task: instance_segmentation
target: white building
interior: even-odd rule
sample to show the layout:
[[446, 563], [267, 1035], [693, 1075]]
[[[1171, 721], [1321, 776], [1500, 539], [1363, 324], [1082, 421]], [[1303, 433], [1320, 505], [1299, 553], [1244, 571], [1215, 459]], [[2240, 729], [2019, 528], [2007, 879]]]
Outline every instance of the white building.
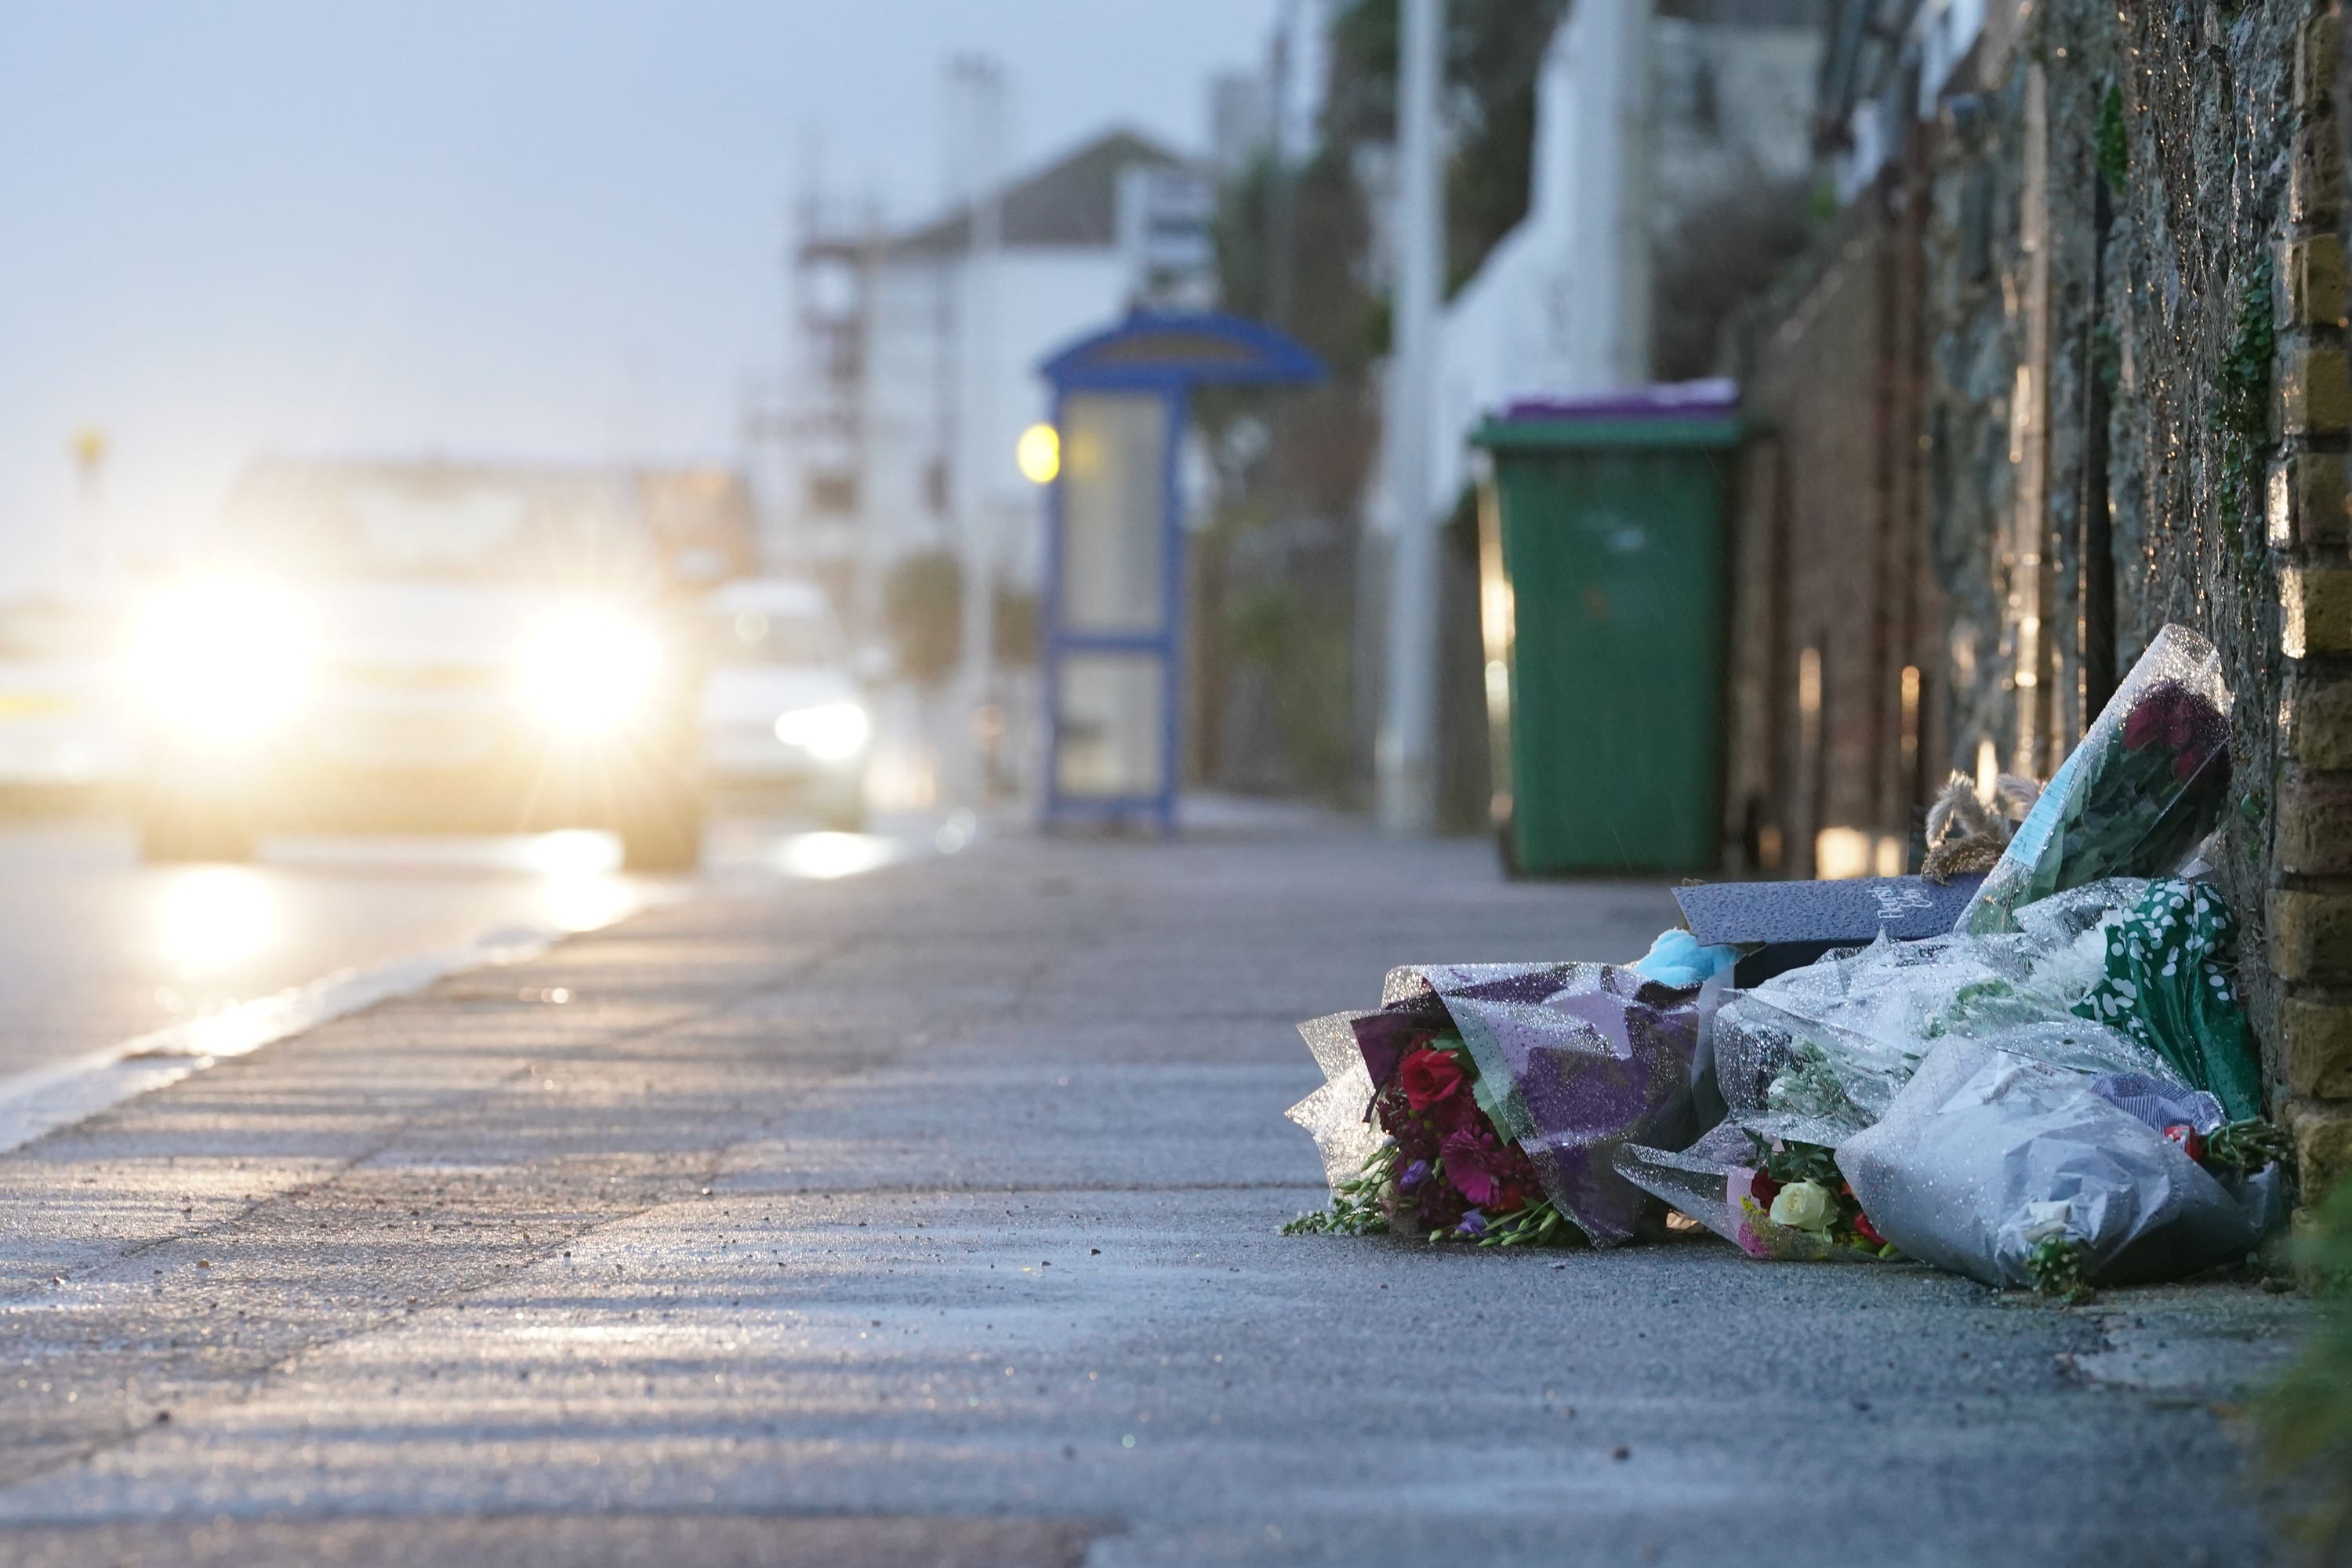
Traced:
[[[1741, 185], [1801, 180], [1812, 167], [1811, 123], [1822, 41], [1812, 0], [1579, 0], [1548, 46], [1538, 81], [1537, 127], [1528, 215], [1443, 310], [1436, 416], [1423, 434], [1433, 443], [1429, 507], [1444, 510], [1469, 478], [1465, 432], [1510, 397], [1533, 393], [1586, 393], [1642, 385], [1651, 380], [1652, 286], [1658, 247], [1672, 241], [1688, 214]], [[1397, 507], [1388, 499], [1375, 519], [1391, 526]]]
[[[787, 443], [778, 555], [788, 563], [840, 572], [865, 603], [889, 561], [927, 546], [968, 549], [977, 530], [1001, 579], [1034, 584], [1039, 565], [1041, 500], [1013, 461], [1018, 435], [1047, 412], [1038, 363], [1067, 341], [1116, 321], [1136, 303], [1205, 304], [1213, 288], [1213, 258], [1208, 231], [1214, 189], [1189, 160], [1133, 132], [1108, 132], [1004, 186], [994, 199], [995, 245], [988, 244], [989, 209], [980, 201], [960, 205], [929, 222], [859, 246], [855, 312], [863, 330], [854, 353], [855, 442], [825, 444], [803, 418], [803, 438]], [[818, 484], [813, 468], [830, 461], [845, 470]], [[823, 379], [816, 367], [807, 367], [803, 397]]]

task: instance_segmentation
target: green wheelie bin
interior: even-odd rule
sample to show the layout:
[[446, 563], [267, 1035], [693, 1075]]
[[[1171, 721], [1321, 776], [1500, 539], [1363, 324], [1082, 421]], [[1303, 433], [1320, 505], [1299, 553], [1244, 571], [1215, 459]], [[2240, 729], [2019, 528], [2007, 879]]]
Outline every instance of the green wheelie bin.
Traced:
[[1481, 499], [1481, 615], [1498, 838], [1507, 868], [1520, 875], [1707, 871], [1718, 862], [1727, 598], [1726, 526], [1733, 455], [1743, 431], [1731, 383], [1704, 383], [1588, 397], [1520, 400], [1479, 424], [1471, 439], [1491, 456], [1491, 479]]

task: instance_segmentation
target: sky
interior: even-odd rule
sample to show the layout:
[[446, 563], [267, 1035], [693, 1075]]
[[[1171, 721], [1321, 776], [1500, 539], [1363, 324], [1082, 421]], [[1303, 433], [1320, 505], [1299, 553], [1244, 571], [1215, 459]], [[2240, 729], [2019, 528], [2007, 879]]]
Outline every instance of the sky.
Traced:
[[943, 192], [945, 64], [966, 51], [1000, 59], [1009, 89], [1009, 163], [1018, 170], [1113, 123], [1201, 149], [1211, 73], [1260, 62], [1278, 0], [0, 0], [0, 580], [51, 576], [66, 568], [78, 510], [71, 445], [80, 428], [105, 432], [104, 513], [121, 536], [152, 545], [203, 529], [245, 461], [261, 453], [725, 461], [739, 456], [746, 394], [778, 376], [786, 349], [785, 248], [792, 200], [814, 158], [836, 190], [877, 195], [894, 221], [930, 211]]

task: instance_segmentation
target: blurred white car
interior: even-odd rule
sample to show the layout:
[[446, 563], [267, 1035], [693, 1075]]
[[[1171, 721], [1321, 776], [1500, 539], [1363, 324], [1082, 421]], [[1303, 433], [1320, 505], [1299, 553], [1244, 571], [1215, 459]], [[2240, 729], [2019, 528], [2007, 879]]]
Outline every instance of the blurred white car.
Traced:
[[119, 614], [117, 607], [100, 597], [28, 592], [0, 598], [0, 789], [79, 792], [126, 784], [136, 768], [136, 734], [126, 710], [118, 672]]
[[865, 779], [873, 724], [844, 637], [822, 591], [809, 583], [779, 579], [740, 580], [714, 592], [706, 602], [706, 667], [703, 714], [706, 775], [711, 784], [782, 793], [818, 812], [829, 826], [850, 831], [862, 827], [865, 813]]
[[614, 831], [631, 869], [688, 870], [699, 858], [702, 816], [695, 700], [700, 679], [693, 605], [670, 596], [655, 541], [622, 479], [600, 472], [451, 464], [264, 461], [247, 471], [196, 572], [156, 588], [139, 620], [127, 664], [144, 712], [142, 844], [152, 860], [233, 859], [250, 854], [256, 834], [287, 829], [525, 832], [583, 826]]

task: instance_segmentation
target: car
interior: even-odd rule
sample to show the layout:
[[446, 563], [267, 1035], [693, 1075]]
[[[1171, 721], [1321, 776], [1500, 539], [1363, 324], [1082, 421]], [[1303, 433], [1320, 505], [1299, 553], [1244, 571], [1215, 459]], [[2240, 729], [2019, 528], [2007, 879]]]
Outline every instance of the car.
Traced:
[[245, 858], [257, 833], [283, 829], [533, 831], [585, 826], [616, 832], [629, 869], [687, 870], [699, 860], [703, 810], [694, 706], [701, 666], [691, 605], [668, 590], [659, 553], [622, 477], [599, 472], [442, 463], [269, 462], [247, 473], [197, 568], [155, 592], [142, 610], [128, 662], [146, 728], [139, 824], [146, 857], [157, 860]]
[[814, 810], [829, 827], [855, 832], [865, 823], [865, 779], [873, 726], [845, 639], [823, 592], [813, 584], [785, 579], [751, 579], [722, 585], [707, 598], [703, 613], [706, 677], [702, 710], [706, 773], [713, 784], [785, 796]]
[[123, 709], [115, 645], [118, 621], [106, 594], [27, 589], [0, 596], [0, 789], [15, 794], [78, 797], [121, 788], [134, 772], [135, 737]]

